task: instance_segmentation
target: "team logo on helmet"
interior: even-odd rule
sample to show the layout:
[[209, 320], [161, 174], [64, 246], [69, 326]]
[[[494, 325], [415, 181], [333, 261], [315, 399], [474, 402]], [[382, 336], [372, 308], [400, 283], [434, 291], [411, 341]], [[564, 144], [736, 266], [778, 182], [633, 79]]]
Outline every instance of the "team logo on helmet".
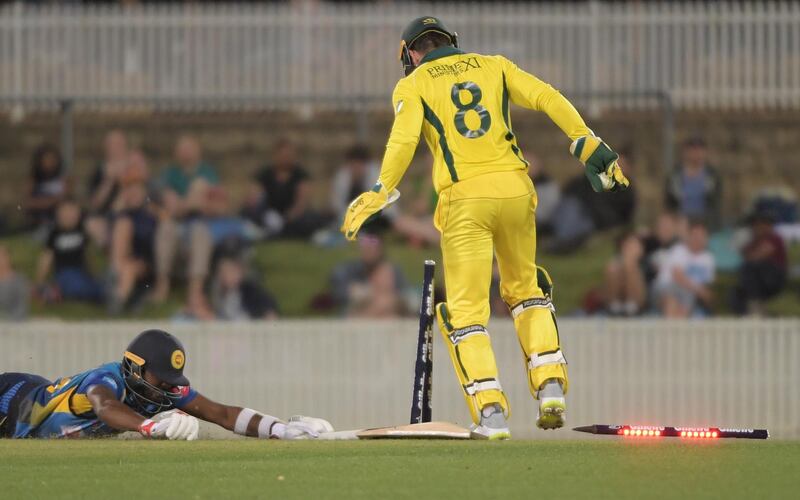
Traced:
[[171, 362], [172, 366], [176, 369], [182, 369], [185, 363], [185, 357], [184, 353], [180, 350], [175, 350], [171, 356]]
[[426, 25], [431, 24], [436, 24], [438, 23], [437, 19], [430, 17], [423, 20], [422, 23]]

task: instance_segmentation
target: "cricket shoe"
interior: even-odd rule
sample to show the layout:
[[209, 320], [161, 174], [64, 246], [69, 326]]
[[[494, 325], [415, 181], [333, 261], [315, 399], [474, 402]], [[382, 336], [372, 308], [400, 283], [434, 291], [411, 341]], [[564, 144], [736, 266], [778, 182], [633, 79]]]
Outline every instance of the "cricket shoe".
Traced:
[[537, 427], [545, 430], [562, 428], [565, 423], [565, 414], [566, 408], [565, 399], [562, 387], [559, 381], [554, 379], [548, 379], [542, 386], [539, 392], [539, 399], [540, 403], [536, 423]]
[[481, 414], [480, 424], [473, 424], [471, 428], [471, 439], [477, 439], [500, 440], [509, 440], [511, 436], [503, 410], [501, 406], [496, 404], [486, 406], [482, 409]]

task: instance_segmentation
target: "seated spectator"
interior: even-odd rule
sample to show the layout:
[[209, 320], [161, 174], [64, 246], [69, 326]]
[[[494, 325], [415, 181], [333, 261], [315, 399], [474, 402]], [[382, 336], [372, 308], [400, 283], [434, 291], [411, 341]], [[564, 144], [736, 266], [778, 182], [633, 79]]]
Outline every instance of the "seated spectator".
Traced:
[[70, 194], [70, 182], [64, 170], [62, 157], [58, 148], [51, 144], [43, 143], [33, 152], [30, 175], [26, 192], [24, 207], [32, 227], [49, 226], [54, 222], [56, 207]]
[[666, 211], [658, 215], [655, 226], [651, 232], [641, 237], [644, 253], [643, 257], [644, 279], [649, 289], [655, 279], [671, 248], [680, 241], [682, 235], [685, 235], [687, 219], [671, 211]]
[[433, 223], [433, 216], [438, 200], [438, 196], [430, 183], [433, 161], [427, 150], [422, 156], [421, 164], [425, 167], [416, 169], [416, 174], [407, 177], [407, 182], [401, 188], [403, 195], [398, 203], [389, 207], [382, 212], [390, 222], [393, 230], [405, 238], [412, 247], [435, 246], [439, 244], [440, 238], [440, 233]]
[[109, 298], [109, 311], [113, 313], [119, 312], [131, 303], [136, 291], [148, 288], [151, 284], [155, 271], [155, 237], [158, 224], [158, 211], [156, 206], [148, 200], [146, 164], [136, 162], [129, 165], [120, 178], [119, 209], [113, 221], [111, 239], [111, 268], [114, 279], [114, 287]]
[[360, 255], [358, 260], [340, 264], [332, 272], [331, 283], [334, 300], [348, 317], [377, 318], [395, 317], [403, 312], [402, 291], [405, 285], [401, 270], [388, 260], [385, 254], [383, 242], [378, 236], [367, 234], [359, 234], [359, 247]]
[[278, 307], [274, 297], [255, 280], [245, 276], [245, 269], [241, 260], [235, 257], [225, 256], [219, 260], [215, 277], [211, 289], [212, 303], [217, 319], [230, 320], [243, 320], [276, 319], [278, 315]]
[[761, 212], [754, 215], [750, 220], [751, 236], [749, 241], [742, 250], [743, 262], [739, 271], [738, 280], [732, 299], [732, 304], [734, 312], [740, 315], [746, 314], [759, 315], [763, 314], [762, 303], [780, 293], [786, 285], [788, 271], [787, 252], [783, 239], [775, 232], [773, 220], [770, 214]]
[[524, 156], [529, 161], [529, 175], [534, 184], [537, 196], [536, 221], [537, 235], [547, 235], [552, 233], [556, 222], [557, 209], [561, 196], [561, 190], [557, 183], [544, 171], [542, 163], [539, 157], [531, 153], [526, 152]]
[[179, 255], [186, 256], [187, 297], [194, 316], [207, 317], [211, 314], [204, 292], [204, 284], [208, 275], [213, 246], [208, 227], [197, 218], [202, 212], [210, 189], [219, 182], [215, 169], [203, 159], [200, 144], [194, 136], [184, 135], [177, 140], [175, 151], [175, 164], [168, 167], [161, 175], [161, 202], [163, 210], [156, 233], [156, 285], [152, 298], [157, 303], [163, 302], [169, 294], [175, 261]]
[[0, 320], [10, 320], [17, 321], [25, 319], [27, 317], [29, 305], [29, 288], [27, 280], [20, 274], [16, 272], [13, 268], [9, 252], [5, 246], [0, 245]]
[[584, 174], [579, 174], [565, 185], [560, 202], [557, 206], [558, 221], [554, 228], [554, 239], [548, 247], [549, 251], [557, 253], [571, 252], [580, 248], [583, 244], [595, 231], [627, 226], [632, 223], [636, 202], [636, 195], [634, 179], [635, 173], [629, 149], [620, 149], [618, 162], [626, 177], [632, 181], [631, 187], [625, 190], [608, 193], [597, 193], [593, 191]]
[[97, 165], [94, 172], [91, 176], [88, 185], [89, 202], [88, 207], [89, 214], [86, 221], [87, 232], [99, 246], [104, 247], [108, 244], [109, 233], [115, 201], [120, 190], [120, 179], [130, 160], [130, 154], [127, 139], [122, 131], [114, 129], [107, 133], [104, 140], [104, 157]]
[[256, 176], [256, 183], [249, 195], [242, 214], [264, 227], [269, 236], [293, 238], [307, 238], [327, 223], [327, 219], [311, 209], [312, 188], [309, 174], [298, 162], [296, 149], [294, 143], [287, 139], [281, 139], [276, 143], [272, 164], [262, 168]]
[[654, 284], [654, 296], [656, 305], [661, 313], [668, 318], [686, 318], [690, 316], [703, 316], [712, 304], [713, 296], [711, 288], [715, 278], [715, 264], [713, 256], [708, 250], [708, 231], [703, 223], [696, 221], [690, 224], [685, 242], [676, 244], [667, 255]]
[[338, 222], [342, 220], [346, 210], [352, 200], [362, 193], [371, 189], [378, 179], [379, 167], [373, 160], [367, 147], [363, 145], [357, 144], [346, 151], [344, 164], [335, 171], [331, 184], [330, 197], [331, 210]]
[[[94, 277], [89, 269], [86, 258], [86, 252], [89, 242], [88, 236], [84, 229], [81, 209], [74, 201], [66, 200], [59, 204], [56, 210], [56, 222], [47, 239], [46, 246], [38, 260], [36, 279], [37, 290], [47, 289], [46, 279], [52, 270], [58, 297], [65, 299], [94, 302], [101, 302], [104, 298], [103, 290], [100, 284]], [[52, 294], [46, 293], [49, 298]]]
[[665, 192], [666, 207], [695, 220], [702, 220], [710, 227], [715, 229], [719, 227], [722, 188], [721, 179], [717, 172], [708, 162], [708, 150], [704, 140], [695, 136], [687, 140], [683, 145], [681, 162], [668, 176]]
[[636, 233], [628, 232], [619, 239], [617, 246], [617, 253], [606, 266], [605, 273], [605, 281], [603, 289], [606, 295], [605, 300], [606, 310], [613, 315], [633, 316], [639, 314], [645, 306], [647, 295], [647, 289], [642, 264], [644, 249], [641, 239]]

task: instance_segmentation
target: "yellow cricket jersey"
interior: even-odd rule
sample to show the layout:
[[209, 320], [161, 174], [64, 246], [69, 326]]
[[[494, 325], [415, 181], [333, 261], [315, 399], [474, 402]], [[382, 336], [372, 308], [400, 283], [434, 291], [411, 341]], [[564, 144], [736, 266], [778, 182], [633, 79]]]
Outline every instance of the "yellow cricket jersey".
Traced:
[[527, 165], [518, 146], [511, 125], [509, 101], [526, 108], [545, 112], [572, 140], [592, 133], [571, 103], [552, 87], [519, 68], [505, 57], [466, 53], [454, 47], [439, 47], [426, 55], [415, 70], [397, 83], [392, 97], [395, 117], [382, 165], [379, 181], [390, 191], [398, 185], [413, 156], [421, 133], [425, 138], [434, 157], [433, 182], [437, 192], [459, 181], [486, 173], [525, 169]]

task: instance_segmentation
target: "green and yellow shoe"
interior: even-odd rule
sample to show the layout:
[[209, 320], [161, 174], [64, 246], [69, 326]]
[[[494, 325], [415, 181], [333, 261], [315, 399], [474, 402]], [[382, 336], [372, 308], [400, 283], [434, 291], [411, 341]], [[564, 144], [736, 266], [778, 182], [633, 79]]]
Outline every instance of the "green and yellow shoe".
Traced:
[[536, 424], [538, 428], [546, 430], [553, 429], [558, 429], [564, 426], [565, 422], [565, 414], [566, 408], [565, 399], [563, 398], [543, 398], [540, 405]]

